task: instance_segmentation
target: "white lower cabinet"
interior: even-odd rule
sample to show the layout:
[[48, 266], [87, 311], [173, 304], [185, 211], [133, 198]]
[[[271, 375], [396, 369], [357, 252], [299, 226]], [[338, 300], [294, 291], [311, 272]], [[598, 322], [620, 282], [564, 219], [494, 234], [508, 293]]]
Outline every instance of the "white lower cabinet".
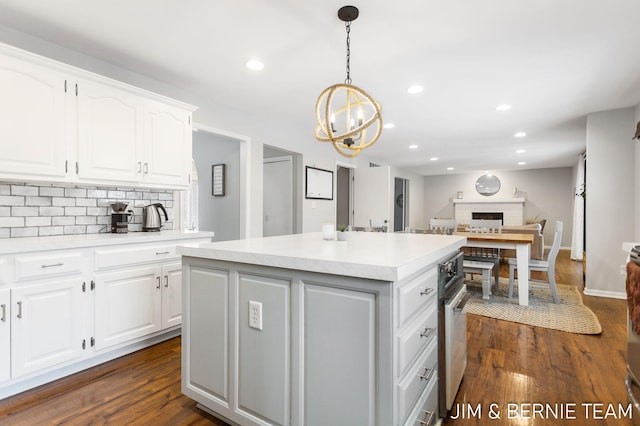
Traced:
[[14, 378], [62, 363], [82, 358], [84, 354], [83, 341], [83, 281], [82, 277], [52, 279], [38, 284], [26, 285], [11, 289], [11, 376]]
[[159, 266], [143, 266], [96, 274], [95, 281], [95, 345], [97, 351], [161, 330], [161, 278]]
[[11, 360], [10, 327], [11, 313], [10, 288], [0, 289], [0, 383], [7, 381], [11, 378]]
[[175, 326], [180, 325], [182, 321], [182, 265], [181, 261], [177, 261], [162, 266], [161, 276], [162, 284], [162, 298], [161, 321], [161, 328], [163, 329]]

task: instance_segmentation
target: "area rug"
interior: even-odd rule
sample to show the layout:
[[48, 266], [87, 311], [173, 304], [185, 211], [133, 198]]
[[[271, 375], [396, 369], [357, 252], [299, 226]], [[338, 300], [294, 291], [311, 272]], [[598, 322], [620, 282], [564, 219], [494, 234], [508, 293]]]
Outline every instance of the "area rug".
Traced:
[[482, 300], [482, 285], [480, 280], [466, 280], [468, 290], [472, 297], [467, 304], [467, 312], [473, 314], [545, 328], [580, 334], [600, 334], [602, 330], [597, 316], [587, 307], [583, 304], [581, 294], [575, 286], [557, 284], [557, 289], [560, 300], [560, 304], [554, 304], [550, 289], [530, 288], [529, 306], [525, 307], [518, 304], [517, 285], [514, 289], [514, 295], [512, 301], [508, 297], [508, 278], [499, 278], [498, 290], [494, 289], [489, 301]]

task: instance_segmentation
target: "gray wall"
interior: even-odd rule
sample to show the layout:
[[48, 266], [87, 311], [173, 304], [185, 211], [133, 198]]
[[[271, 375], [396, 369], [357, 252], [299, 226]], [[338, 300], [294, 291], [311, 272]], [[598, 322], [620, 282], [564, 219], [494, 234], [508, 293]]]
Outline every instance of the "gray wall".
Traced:
[[524, 215], [525, 220], [531, 218], [547, 219], [547, 224], [544, 231], [545, 245], [549, 246], [553, 242], [554, 222], [558, 220], [563, 221], [563, 233], [562, 246], [569, 248], [571, 244], [571, 232], [573, 225], [573, 212], [574, 184], [573, 171], [571, 167], [561, 168], [536, 169], [517, 171], [499, 171], [494, 174], [501, 180], [501, 189], [495, 196], [485, 197], [477, 194], [475, 190], [475, 182], [482, 173], [429, 176], [424, 177], [424, 211], [426, 224], [433, 217], [454, 217], [453, 200], [456, 196], [457, 191], [463, 191], [464, 199], [493, 199], [497, 200], [514, 197], [513, 192], [516, 187], [518, 191], [518, 197], [525, 198]]
[[[198, 211], [199, 231], [211, 231], [215, 233], [214, 241], [220, 241], [238, 239], [240, 235], [240, 177], [239, 173], [240, 159], [240, 151], [239, 142], [234, 140], [202, 131], [193, 132], [193, 156], [198, 172], [198, 188], [199, 206]], [[226, 164], [225, 191], [225, 196], [212, 196], [212, 168], [214, 164]]]
[[626, 297], [624, 276], [620, 274], [620, 267], [626, 263], [626, 255], [622, 250], [622, 243], [634, 239], [635, 172], [635, 143], [631, 139], [635, 131], [635, 112], [633, 108], [629, 108], [589, 114], [587, 120], [586, 210], [586, 239], [587, 265], [585, 294]]

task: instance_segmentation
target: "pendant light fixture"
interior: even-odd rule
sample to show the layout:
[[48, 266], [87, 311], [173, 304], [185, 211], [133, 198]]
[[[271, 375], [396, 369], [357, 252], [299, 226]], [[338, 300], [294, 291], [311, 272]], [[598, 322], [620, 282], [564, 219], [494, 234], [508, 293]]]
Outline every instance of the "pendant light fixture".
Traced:
[[351, 24], [359, 15], [358, 9], [353, 6], [344, 6], [338, 10], [338, 18], [345, 23], [346, 33], [346, 78], [344, 83], [336, 84], [325, 89], [320, 95], [316, 104], [316, 114], [317, 126], [315, 132], [316, 139], [322, 142], [331, 142], [336, 151], [346, 157], [355, 157], [364, 149], [371, 146], [379, 139], [382, 129], [381, 107], [365, 90], [351, 84], [350, 69], [350, 32]]

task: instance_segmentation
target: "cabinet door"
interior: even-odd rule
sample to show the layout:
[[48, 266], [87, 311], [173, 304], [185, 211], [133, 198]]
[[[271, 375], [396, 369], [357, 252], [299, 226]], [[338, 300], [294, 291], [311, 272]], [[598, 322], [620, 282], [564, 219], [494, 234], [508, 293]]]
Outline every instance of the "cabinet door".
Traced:
[[12, 179], [23, 177], [47, 177], [60, 179], [65, 177], [66, 144], [65, 127], [65, 77], [57, 71], [25, 61], [0, 54], [0, 150], [0, 176]]
[[162, 292], [162, 327], [163, 329], [181, 324], [182, 320], [182, 262], [173, 262], [162, 267], [162, 281], [163, 285]]
[[145, 141], [143, 170], [145, 182], [151, 184], [187, 187], [189, 183], [189, 175], [191, 170], [192, 140], [191, 113], [182, 109], [153, 101], [147, 101], [145, 116]]
[[161, 278], [159, 265], [135, 268], [127, 268], [107, 273], [96, 274], [95, 301], [95, 314], [96, 350], [101, 350], [160, 330], [161, 316]]
[[11, 316], [10, 311], [11, 304], [10, 303], [10, 290], [8, 289], [0, 289], [0, 383], [10, 379], [11, 366], [10, 363], [10, 320]]
[[144, 102], [142, 98], [123, 90], [86, 80], [79, 80], [77, 101], [78, 151], [78, 175], [79, 179], [134, 182], [142, 179], [143, 166], [142, 161], [143, 133], [143, 112]]
[[82, 336], [83, 313], [82, 304], [82, 277], [43, 282], [44, 283], [15, 288], [11, 290], [12, 307], [11, 312], [11, 369], [13, 378], [64, 362], [83, 357]]
[[230, 390], [229, 381], [231, 377], [229, 357], [231, 353], [229, 326], [229, 300], [230, 284], [228, 271], [197, 267], [188, 265], [188, 277], [185, 281], [186, 290], [184, 294], [189, 296], [184, 303], [185, 308], [183, 320], [183, 359], [182, 386], [183, 392], [194, 399], [227, 412], [230, 407]]
[[311, 285], [306, 285], [304, 292], [304, 366], [304, 412], [306, 425], [368, 425], [380, 423], [376, 417], [377, 391], [376, 364], [380, 361], [377, 357], [376, 344], [377, 332], [376, 319], [377, 309], [376, 296], [372, 294], [344, 289]]

